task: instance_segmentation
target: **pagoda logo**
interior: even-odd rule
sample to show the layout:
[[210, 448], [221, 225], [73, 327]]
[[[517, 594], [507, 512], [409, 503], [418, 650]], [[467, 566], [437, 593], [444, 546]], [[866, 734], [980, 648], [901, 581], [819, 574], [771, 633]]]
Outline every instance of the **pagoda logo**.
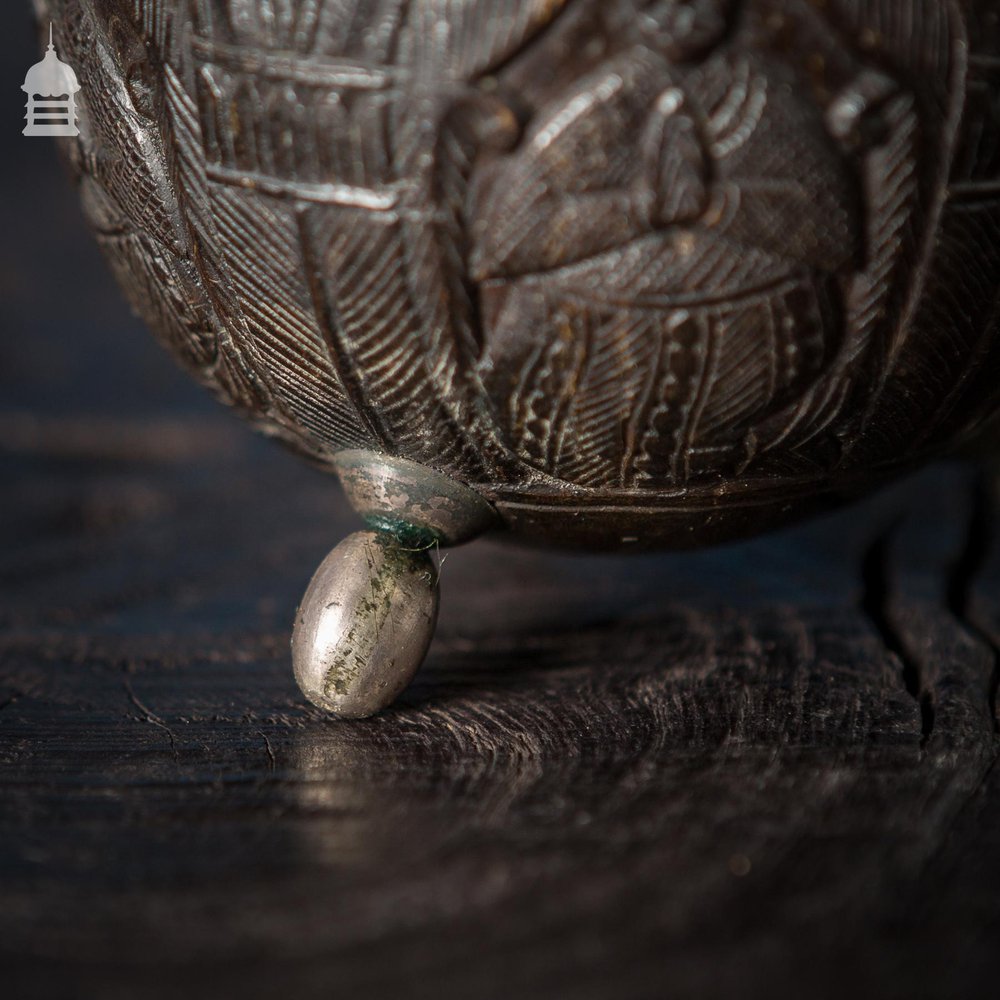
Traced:
[[75, 96], [81, 88], [73, 69], [58, 58], [52, 39], [52, 26], [50, 22], [49, 41], [47, 51], [43, 59], [28, 70], [22, 89], [28, 96], [26, 114], [27, 126], [22, 130], [25, 136], [78, 136]]

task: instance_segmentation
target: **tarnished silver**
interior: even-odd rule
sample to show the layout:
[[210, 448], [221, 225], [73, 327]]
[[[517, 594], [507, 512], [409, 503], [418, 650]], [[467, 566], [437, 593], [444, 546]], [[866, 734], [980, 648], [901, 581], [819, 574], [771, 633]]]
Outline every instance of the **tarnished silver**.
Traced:
[[361, 450], [339, 452], [335, 459], [336, 470], [350, 502], [371, 526], [408, 538], [424, 536], [426, 541], [444, 545], [454, 545], [467, 541], [488, 530], [497, 520], [495, 510], [479, 493], [449, 476], [410, 460]]
[[366, 531], [351, 534], [331, 551], [313, 577], [297, 613], [292, 638], [292, 654], [295, 677], [305, 696], [315, 705], [343, 718], [359, 718], [373, 715], [394, 700], [408, 684], [424, 658], [435, 627], [438, 610], [437, 570], [427, 549], [408, 549], [386, 533]]

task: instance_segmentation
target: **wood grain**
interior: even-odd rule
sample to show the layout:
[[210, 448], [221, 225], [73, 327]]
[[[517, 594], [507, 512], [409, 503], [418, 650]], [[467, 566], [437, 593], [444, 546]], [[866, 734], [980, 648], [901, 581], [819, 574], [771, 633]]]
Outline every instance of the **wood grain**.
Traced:
[[[831, 996], [860, 981], [871, 995], [959, 995], [987, 982], [1000, 903], [995, 827], [1000, 791], [995, 775], [997, 575], [987, 549], [993, 511], [973, 470], [941, 466], [858, 509], [753, 544], [685, 556], [574, 559], [487, 542], [450, 554], [442, 567], [443, 617], [427, 665], [397, 707], [368, 722], [334, 723], [302, 705], [289, 671], [287, 627], [307, 570], [351, 522], [331, 483], [224, 422], [193, 418], [186, 432], [191, 450], [157, 449], [159, 426], [97, 427], [90, 448], [60, 454], [61, 427], [37, 422], [33, 437], [5, 446], [0, 811], [3, 966], [23, 996], [317, 995], [362, 991], [371, 996]], [[227, 446], [206, 456], [203, 441], [213, 431]]]

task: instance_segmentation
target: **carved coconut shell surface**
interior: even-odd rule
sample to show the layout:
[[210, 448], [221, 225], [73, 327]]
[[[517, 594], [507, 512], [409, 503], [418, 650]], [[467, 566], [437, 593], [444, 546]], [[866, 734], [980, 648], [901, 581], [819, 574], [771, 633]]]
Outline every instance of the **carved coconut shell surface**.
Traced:
[[759, 531], [869, 488], [982, 432], [1000, 404], [1000, 20], [993, 0], [50, 0], [38, 11], [80, 79], [80, 137], [69, 144], [86, 212], [123, 288], [152, 328], [193, 373], [259, 426], [338, 474], [371, 529], [342, 542], [320, 569], [300, 610], [293, 644], [296, 675], [310, 699], [343, 715], [371, 714], [398, 693], [422, 660], [436, 619], [436, 571], [426, 550], [499, 527], [531, 540], [594, 548], [700, 545]]

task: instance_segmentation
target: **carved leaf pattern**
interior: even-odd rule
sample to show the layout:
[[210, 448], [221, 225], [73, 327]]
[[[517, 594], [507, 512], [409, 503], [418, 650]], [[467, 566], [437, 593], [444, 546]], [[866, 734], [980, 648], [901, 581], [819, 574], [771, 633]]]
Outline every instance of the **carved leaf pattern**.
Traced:
[[638, 496], [740, 477], [835, 475], [839, 469], [898, 458], [906, 443], [965, 433], [988, 417], [996, 403], [973, 408], [967, 393], [996, 368], [999, 122], [993, 103], [998, 42], [986, 0], [933, 4], [906, 0], [699, 0], [695, 3], [580, 0], [52, 0], [46, 11], [65, 25], [67, 54], [93, 83], [84, 107], [91, 139], [70, 152], [82, 178], [82, 200], [117, 274], [148, 321], [197, 374], [264, 426], [326, 463], [342, 447], [376, 448], [402, 454], [472, 482]]

